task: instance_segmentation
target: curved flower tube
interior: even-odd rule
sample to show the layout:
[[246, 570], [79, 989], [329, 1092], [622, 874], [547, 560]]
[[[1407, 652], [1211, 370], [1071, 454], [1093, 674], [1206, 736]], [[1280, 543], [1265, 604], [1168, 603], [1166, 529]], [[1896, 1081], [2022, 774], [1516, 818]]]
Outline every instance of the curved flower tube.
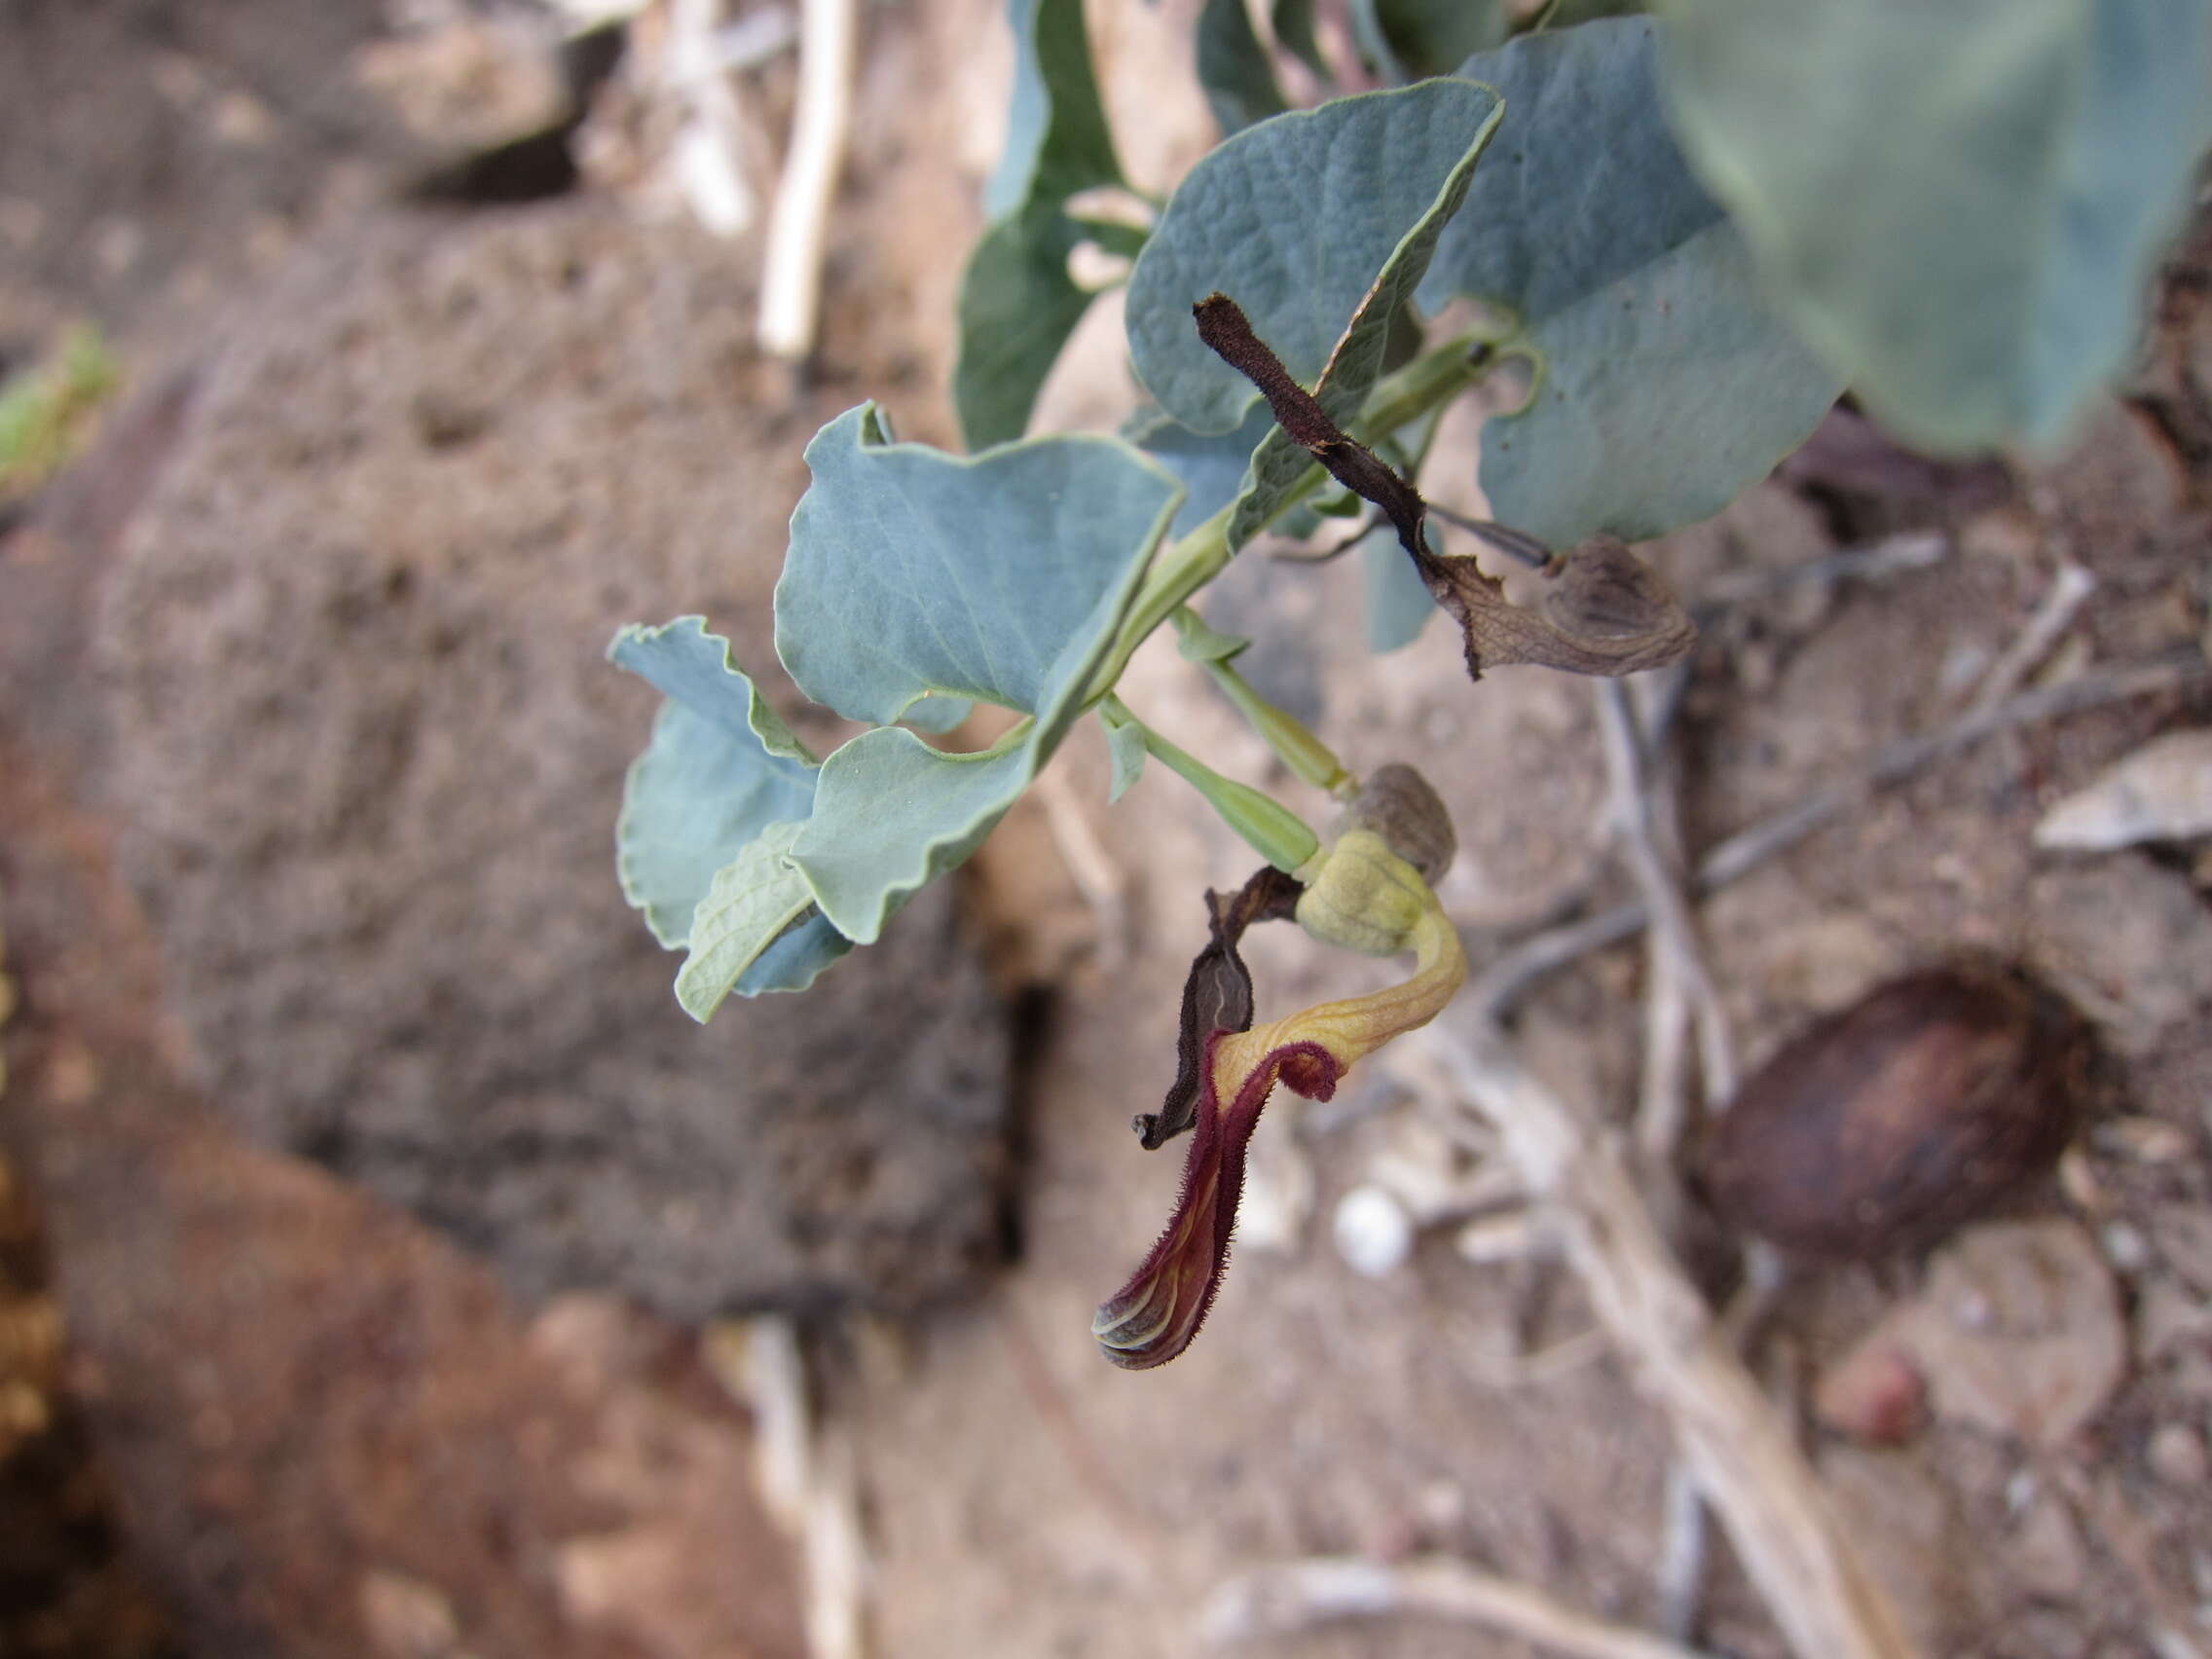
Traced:
[[1179, 1355], [1197, 1333], [1213, 1300], [1227, 1263], [1251, 1136], [1276, 1081], [1309, 1098], [1327, 1100], [1351, 1065], [1388, 1041], [1432, 1020], [1465, 980], [1466, 963], [1456, 929], [1419, 876], [1405, 868], [1426, 901], [1405, 937], [1416, 955], [1415, 971], [1406, 981], [1368, 995], [1327, 1003], [1246, 1031], [1214, 1030], [1204, 1041], [1204, 1082], [1179, 1199], [1168, 1226], [1131, 1279], [1097, 1309], [1091, 1329], [1108, 1360], [1128, 1370], [1155, 1367]]

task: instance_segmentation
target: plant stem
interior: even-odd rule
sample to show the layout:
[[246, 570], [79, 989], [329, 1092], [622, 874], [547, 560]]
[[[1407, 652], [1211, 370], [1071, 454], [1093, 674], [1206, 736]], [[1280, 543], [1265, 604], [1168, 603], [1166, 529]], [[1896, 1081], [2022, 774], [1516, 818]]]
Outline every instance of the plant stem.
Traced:
[[1357, 782], [1336, 755], [1300, 720], [1265, 699], [1226, 661], [1206, 661], [1202, 666], [1230, 701], [1287, 767], [1306, 784], [1345, 799], [1357, 792]]
[[1141, 720], [1109, 693], [1117, 718], [1134, 724], [1141, 732], [1147, 752], [1194, 787], [1231, 828], [1273, 866], [1287, 872], [1295, 872], [1319, 851], [1319, 839], [1303, 820], [1265, 793], [1218, 773]]
[[[1087, 702], [1094, 702], [1112, 690], [1137, 647], [1184, 603], [1218, 575], [1235, 554], [1229, 541], [1234, 501], [1161, 551], [1145, 576], [1114, 645], [1088, 686]], [[1478, 382], [1499, 358], [1495, 341], [1472, 331], [1432, 350], [1378, 383], [1349, 430], [1362, 443], [1377, 442], [1443, 405]], [[1268, 522], [1272, 523], [1319, 488], [1328, 475], [1315, 463], [1285, 493]]]

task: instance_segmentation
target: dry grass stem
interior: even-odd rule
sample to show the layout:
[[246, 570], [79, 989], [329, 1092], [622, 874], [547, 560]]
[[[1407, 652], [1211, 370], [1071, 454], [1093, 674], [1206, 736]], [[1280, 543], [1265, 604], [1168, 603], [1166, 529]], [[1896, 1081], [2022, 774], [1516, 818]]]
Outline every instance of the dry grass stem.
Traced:
[[1970, 708], [1976, 713], [1992, 709], [2017, 690], [2046, 659], [2071, 626], [2096, 587], [2095, 577], [2069, 558], [2061, 563], [2046, 595], [2027, 623], [1981, 681]]
[[[1873, 792], [1906, 781], [1936, 762], [1998, 733], [2145, 695], [2180, 689], [2212, 680], [2212, 667], [2201, 652], [2192, 647], [2142, 662], [2087, 673], [2059, 684], [2023, 691], [1990, 707], [1976, 707], [1934, 731], [1901, 738], [1885, 745], [1852, 777], [1810, 793], [1795, 805], [1746, 828], [1715, 845], [1696, 863], [1692, 880], [1698, 898], [1718, 891], [1861, 805]], [[1498, 955], [1475, 977], [1461, 1001], [1494, 1018], [1503, 1016], [1541, 979], [1592, 952], [1631, 939], [1647, 925], [1649, 911], [1641, 897], [1583, 919], [1533, 935]]]
[[1545, 1206], [1602, 1325], [1631, 1361], [1641, 1385], [1672, 1424], [1680, 1452], [1792, 1648], [1809, 1659], [1906, 1659], [1917, 1652], [1887, 1598], [1857, 1557], [1795, 1440], [1683, 1272], [1650, 1215], [1617, 1137], [1593, 1133], [1586, 1122], [1519, 1065], [1496, 1028], [1477, 1011], [1464, 1011], [1450, 1032], [1433, 1026], [1423, 1035], [1451, 1067], [1471, 1106], [1494, 1124], [1535, 1201]]
[[771, 355], [793, 363], [803, 361], [813, 350], [817, 333], [822, 270], [829, 214], [842, 167], [848, 135], [857, 31], [856, 0], [804, 0], [801, 18], [800, 81], [789, 151], [770, 217], [758, 327], [760, 347]]
[[1407, 1615], [1474, 1623], [1503, 1632], [1568, 1659], [1702, 1659], [1696, 1649], [1573, 1611], [1534, 1589], [1449, 1559], [1429, 1558], [1389, 1566], [1345, 1558], [1311, 1558], [1265, 1567], [1228, 1581], [1214, 1594], [1203, 1618], [1204, 1635], [1217, 1643], [1276, 1638], [1346, 1618]]

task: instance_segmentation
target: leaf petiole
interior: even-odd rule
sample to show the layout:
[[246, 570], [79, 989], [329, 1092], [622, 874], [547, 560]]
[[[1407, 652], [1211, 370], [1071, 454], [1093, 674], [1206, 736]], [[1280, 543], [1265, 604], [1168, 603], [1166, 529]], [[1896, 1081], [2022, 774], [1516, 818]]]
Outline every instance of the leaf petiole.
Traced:
[[1183, 654], [1201, 665], [1217, 686], [1282, 761], [1301, 781], [1344, 799], [1357, 793], [1358, 782], [1340, 759], [1305, 723], [1260, 695], [1231, 663], [1250, 642], [1216, 632], [1186, 605], [1173, 613]]
[[1133, 726], [1141, 733], [1146, 751], [1196, 789], [1233, 830], [1276, 868], [1292, 873], [1310, 861], [1320, 849], [1319, 837], [1297, 815], [1261, 791], [1219, 774], [1134, 716], [1119, 698], [1110, 694], [1103, 700], [1115, 722]]

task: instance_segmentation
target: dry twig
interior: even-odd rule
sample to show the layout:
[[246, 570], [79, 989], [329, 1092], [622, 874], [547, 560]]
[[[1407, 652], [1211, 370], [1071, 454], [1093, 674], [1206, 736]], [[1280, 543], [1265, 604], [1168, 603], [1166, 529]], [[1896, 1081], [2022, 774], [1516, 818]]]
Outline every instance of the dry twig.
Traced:
[[2095, 589], [2095, 578], [2085, 570], [2069, 559], [2060, 564], [2048, 590], [2023, 629], [1984, 677], [1970, 707], [1972, 712], [1986, 712], [2016, 691], [2056, 645]]
[[1651, 922], [1650, 991], [1637, 1136], [1640, 1150], [1659, 1169], [1670, 1161], [1687, 1117], [1684, 1038], [1695, 1027], [1707, 1104], [1715, 1103], [1733, 1090], [1733, 1044], [1700, 946], [1681, 872], [1676, 806], [1670, 772], [1661, 756], [1646, 748], [1625, 682], [1597, 682], [1599, 720], [1608, 781], [1611, 813], [1624, 855]]
[[1951, 552], [1950, 539], [1940, 532], [1914, 531], [1862, 546], [1845, 548], [1779, 570], [1755, 569], [1729, 572], [1703, 586], [1694, 608], [1701, 620], [1728, 608], [1808, 585], [1831, 585], [1849, 580], [1874, 580], [1901, 571], [1927, 569], [1942, 562]]
[[1351, 1617], [1404, 1614], [1471, 1622], [1500, 1630], [1572, 1659], [1700, 1659], [1694, 1649], [1573, 1611], [1535, 1589], [1448, 1559], [1429, 1559], [1389, 1566], [1344, 1558], [1314, 1558], [1268, 1566], [1228, 1581], [1213, 1595], [1203, 1618], [1204, 1634], [1213, 1641], [1226, 1642], [1291, 1634], [1324, 1622]]
[[[1933, 763], [1995, 734], [2135, 697], [2182, 688], [2212, 679], [2212, 667], [2194, 646], [2141, 663], [2087, 673], [2059, 684], [2026, 691], [1987, 707], [1977, 706], [1936, 730], [1895, 740], [1881, 749], [1854, 777], [1810, 793], [1795, 805], [1749, 827], [1715, 845], [1697, 863], [1691, 881], [1699, 898], [1714, 893], [1854, 809], [1877, 790], [1907, 781]], [[1462, 1000], [1493, 1018], [1504, 1015], [1536, 982], [1589, 953], [1632, 938], [1646, 926], [1649, 912], [1641, 897], [1571, 924], [1538, 933], [1499, 954], [1476, 977]]]
[[813, 352], [817, 331], [822, 267], [830, 209], [842, 166], [848, 133], [856, 46], [856, 0], [805, 0], [801, 17], [800, 82], [789, 151], [770, 219], [757, 335], [764, 351], [790, 362], [800, 362]]
[[1809, 1659], [1902, 1659], [1916, 1652], [1887, 1599], [1859, 1562], [1792, 1436], [1743, 1363], [1654, 1225], [1617, 1140], [1600, 1135], [1518, 1064], [1493, 1024], [1477, 1013], [1461, 1021], [1456, 1043], [1433, 1025], [1426, 1034], [1473, 1105], [1500, 1130], [1501, 1144], [1537, 1202], [1547, 1205], [1567, 1260], [1582, 1281], [1599, 1320], [1632, 1361], [1645, 1393], [1664, 1411], [1704, 1495], [1726, 1525], [1737, 1553], [1792, 1646]]

